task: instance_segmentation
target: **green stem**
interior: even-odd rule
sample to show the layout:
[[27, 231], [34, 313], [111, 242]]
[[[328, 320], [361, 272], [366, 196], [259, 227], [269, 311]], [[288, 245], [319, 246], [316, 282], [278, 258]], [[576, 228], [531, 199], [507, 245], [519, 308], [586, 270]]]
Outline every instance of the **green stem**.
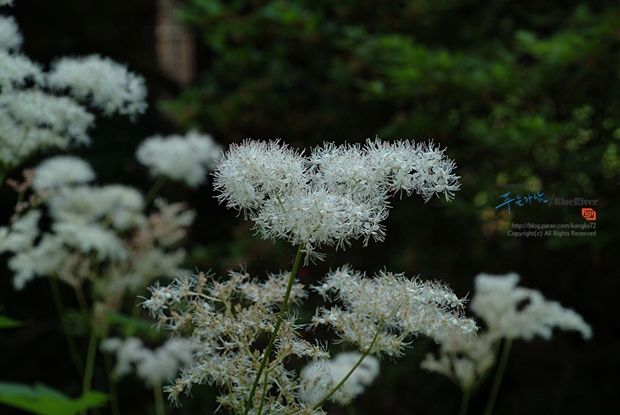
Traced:
[[330, 397], [340, 389], [357, 368], [370, 353], [377, 339], [382, 327], [385, 320], [381, 319], [378, 325], [377, 330], [369, 346], [356, 363], [342, 380], [325, 396], [316, 404], [314, 405], [312, 409], [315, 410], [319, 409]]
[[261, 395], [263, 399], [261, 399], [260, 405], [257, 412], [258, 414], [259, 415], [263, 412], [262, 411], [264, 404], [264, 399], [266, 395], [267, 391], [269, 372], [270, 371], [265, 371], [264, 378], [264, 383], [262, 393], [262, 395]]
[[491, 415], [493, 411], [496, 400], [502, 380], [507, 364], [509, 356], [512, 343], [513, 340], [509, 338], [505, 338], [502, 353], [495, 376], [494, 380], [487, 405], [485, 410], [484, 415]]
[[[135, 301], [134, 299], [134, 304], [131, 315], [132, 321], [138, 317], [141, 309], [139, 306], [142, 301], [142, 299], [138, 297], [136, 297]], [[135, 333], [137, 328], [136, 324], [132, 322], [132, 324], [129, 324], [125, 326], [124, 334], [124, 338], [132, 337]]]
[[108, 386], [110, 401], [110, 407], [112, 415], [121, 415], [118, 398], [117, 380], [113, 374], [113, 370], [111, 358], [110, 354], [104, 352], [103, 356], [106, 369], [106, 373], [108, 378]]
[[[82, 394], [84, 395], [90, 392], [92, 384], [94, 369], [97, 347], [97, 337], [94, 331], [95, 330], [91, 330], [89, 341], [88, 351], [86, 364], [84, 376], [83, 381]], [[86, 414], [86, 409], [82, 413]]]
[[163, 393], [162, 386], [160, 380], [153, 385], [155, 405], [156, 409], [156, 415], [165, 415], [165, 406]]
[[351, 403], [350, 403], [346, 405], [347, 413], [349, 415], [356, 415], [356, 413], [355, 409]]
[[155, 197], [161, 189], [166, 181], [167, 180], [165, 176], [161, 175], [158, 178], [149, 190], [145, 197], [144, 198], [144, 206], [148, 206], [150, 203]]
[[62, 299], [58, 285], [58, 281], [54, 278], [49, 278], [52, 294], [57, 311], [60, 317], [61, 325], [69, 346], [69, 351], [73, 361], [81, 377], [83, 377], [84, 371], [84, 367], [74, 336], [71, 334], [70, 329], [66, 322], [64, 305]]
[[254, 397], [263, 372], [268, 361], [280, 327], [283, 321], [284, 316], [287, 311], [288, 302], [290, 295], [301, 260], [302, 256], [303, 244], [300, 244], [295, 258], [282, 304], [279, 314], [267, 347], [264, 352], [262, 361], [251, 389], [245, 406], [244, 415], [248, 414], [252, 406], [253, 399]]
[[466, 388], [468, 389], [463, 390], [463, 394], [462, 394], [460, 406], [459, 415], [466, 415], [467, 413], [468, 406], [471, 395], [471, 388]]

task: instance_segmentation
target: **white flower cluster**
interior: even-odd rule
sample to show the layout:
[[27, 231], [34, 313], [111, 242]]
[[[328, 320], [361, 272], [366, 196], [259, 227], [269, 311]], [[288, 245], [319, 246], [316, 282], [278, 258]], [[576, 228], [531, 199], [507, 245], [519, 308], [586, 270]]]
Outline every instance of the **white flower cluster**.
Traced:
[[126, 67], [111, 60], [97, 55], [92, 55], [81, 58], [71, 58], [65, 57], [56, 61], [46, 78], [48, 87], [56, 91], [62, 91], [69, 90], [72, 95], [79, 100], [91, 102], [94, 106], [100, 109], [107, 115], [117, 113], [133, 117], [146, 111], [146, 90], [143, 78], [127, 71]]
[[471, 310], [483, 319], [487, 328], [474, 339], [465, 339], [456, 332], [441, 339], [439, 358], [429, 353], [422, 364], [425, 369], [441, 373], [449, 377], [464, 390], [470, 389], [477, 381], [483, 377], [495, 362], [495, 354], [501, 339], [519, 339], [530, 340], [537, 335], [550, 340], [554, 327], [566, 330], [577, 330], [586, 340], [592, 336], [591, 327], [573, 310], [564, 308], [557, 302], [545, 300], [541, 292], [531, 289], [518, 287], [519, 277], [515, 272], [504, 275], [491, 275], [482, 273], [475, 278], [475, 293], [471, 303]]
[[170, 339], [154, 351], [145, 347], [139, 338], [130, 337], [124, 340], [117, 338], [110, 338], [103, 341], [100, 346], [103, 351], [116, 354], [117, 362], [114, 370], [117, 376], [124, 376], [134, 371], [148, 385], [152, 387], [160, 387], [163, 383], [172, 381], [180, 369], [190, 366], [193, 362], [191, 343], [185, 339]]
[[[353, 368], [361, 358], [362, 354], [355, 352], [344, 352], [339, 354], [335, 358], [328, 360], [318, 360], [307, 365], [300, 373], [300, 399], [314, 405], [321, 401]], [[365, 387], [371, 385], [379, 373], [380, 365], [378, 359], [373, 356], [366, 356], [362, 362], [336, 393], [330, 397], [330, 400], [343, 405], [349, 404], [353, 399], [364, 391]]]
[[14, 19], [10, 17], [4, 17], [0, 19], [0, 50], [4, 51], [17, 50], [19, 49], [23, 41], [17, 25]]
[[440, 341], [440, 351], [437, 357], [429, 352], [419, 366], [426, 370], [440, 373], [446, 376], [464, 391], [472, 390], [487, 373], [495, 363], [496, 343], [487, 332], [482, 331], [475, 338], [462, 336], [457, 333], [453, 333], [442, 337]]
[[[0, 177], [4, 175], [35, 153], [46, 148], [67, 148], [72, 145], [89, 144], [90, 140], [87, 131], [93, 125], [94, 117], [79, 101], [87, 100], [108, 114], [116, 112], [132, 117], [146, 110], [144, 81], [139, 77], [127, 71], [126, 68], [107, 59], [96, 56], [81, 58], [65, 58], [58, 60], [50, 72], [45, 73], [41, 67], [19, 52], [22, 39], [14, 19], [0, 15]], [[70, 97], [56, 95], [69, 92]]]
[[184, 137], [175, 135], [168, 137], [155, 136], [147, 139], [141, 144], [136, 153], [137, 160], [142, 164], [148, 167], [153, 176], [163, 175], [172, 179], [185, 182], [189, 187], [195, 187], [205, 182], [207, 175], [207, 170], [213, 170], [216, 166], [217, 161], [221, 156], [221, 150], [219, 146], [210, 135], [204, 135], [194, 132], [190, 132]]
[[[215, 384], [223, 390], [217, 402], [234, 413], [242, 413], [262, 361], [262, 356], [256, 348], [261, 347], [263, 338], [273, 332], [279, 317], [273, 309], [282, 303], [290, 274], [271, 274], [263, 283], [251, 280], [248, 274], [231, 272], [228, 279], [222, 282], [214, 281], [212, 275], [200, 274], [190, 277], [176, 278], [173, 283], [165, 287], [157, 285], [150, 288], [151, 296], [142, 304], [158, 320], [159, 326], [179, 335], [190, 331], [196, 361], [192, 367], [184, 371], [174, 384], [166, 388], [171, 400], [176, 400], [180, 393], [190, 391], [192, 384]], [[268, 370], [260, 380], [257, 390], [278, 391], [261, 403], [260, 393], [255, 396], [255, 407], [263, 406], [263, 413], [293, 414], [298, 413], [322, 413], [318, 411], [310, 411], [310, 405], [298, 402], [294, 374], [283, 366], [292, 356], [318, 358], [330, 357], [323, 349], [306, 341], [299, 336], [294, 316], [285, 316], [281, 324], [274, 345], [274, 352], [268, 363]], [[289, 300], [292, 304], [299, 303], [306, 295], [301, 284], [295, 283], [292, 289]]]
[[218, 199], [230, 208], [241, 210], [255, 223], [255, 227], [264, 238], [282, 238], [295, 245], [302, 244], [307, 257], [315, 254], [314, 248], [323, 245], [334, 245], [338, 248], [346, 246], [353, 239], [363, 238], [365, 244], [372, 238], [381, 242], [384, 237], [383, 221], [387, 218], [389, 205], [388, 198], [395, 193], [420, 194], [426, 202], [434, 195], [444, 194], [448, 201], [459, 188], [458, 176], [452, 173], [456, 163], [446, 158], [443, 151], [431, 144], [417, 144], [407, 141], [389, 143], [376, 139], [367, 141], [365, 145], [346, 145], [338, 146], [328, 143], [314, 150], [307, 158], [277, 141], [263, 142], [248, 140], [239, 145], [233, 144], [221, 160], [215, 173], [214, 188], [220, 192]]
[[41, 192], [64, 186], [87, 183], [95, 179], [95, 174], [90, 165], [86, 162], [76, 157], [70, 156], [57, 156], [46, 160], [39, 165], [36, 170], [36, 174], [33, 183], [33, 187], [36, 191]]
[[520, 278], [515, 272], [502, 276], [479, 274], [475, 280], [476, 291], [471, 303], [471, 309], [485, 321], [490, 335], [496, 339], [503, 338], [531, 340], [535, 336], [540, 336], [548, 340], [552, 337], [552, 331], [554, 327], [564, 330], [577, 330], [586, 340], [592, 336], [591, 327], [573, 310], [564, 308], [556, 301], [547, 301], [539, 291], [517, 286]]
[[458, 333], [463, 336], [474, 336], [477, 330], [475, 322], [465, 317], [463, 312], [464, 300], [457, 297], [451, 289], [437, 282], [428, 282], [408, 279], [401, 274], [381, 272], [371, 279], [366, 277], [361, 273], [344, 267], [328, 274], [323, 283], [315, 288], [324, 298], [328, 299], [332, 296], [342, 304], [329, 308], [321, 307], [313, 318], [314, 325], [329, 325], [344, 341], [356, 345], [362, 353], [370, 350], [370, 354], [385, 354], [389, 356], [400, 356], [407, 345], [410, 337], [422, 334], [439, 341], [450, 333]]
[[9, 259], [9, 267], [14, 271], [13, 284], [16, 289], [20, 289], [35, 276], [47, 276], [59, 278], [74, 287], [78, 287], [86, 280], [91, 280], [99, 274], [97, 291], [106, 307], [114, 309], [126, 291], [142, 287], [155, 276], [173, 276], [182, 271], [179, 266], [186, 253], [174, 246], [186, 235], [186, 228], [193, 222], [194, 214], [182, 205], [169, 205], [162, 202], [157, 203], [158, 210], [148, 218], [144, 213], [143, 196], [135, 189], [120, 185], [110, 185], [99, 187], [90, 186], [87, 182], [94, 178], [94, 173], [88, 163], [74, 157], [58, 156], [42, 163], [35, 171], [33, 186], [38, 191], [47, 193], [47, 211], [52, 222], [50, 230], [42, 233], [39, 227], [39, 220], [42, 216], [42, 210], [32, 210], [20, 218], [10, 227], [0, 227], [0, 252], [11, 252], [15, 255]]

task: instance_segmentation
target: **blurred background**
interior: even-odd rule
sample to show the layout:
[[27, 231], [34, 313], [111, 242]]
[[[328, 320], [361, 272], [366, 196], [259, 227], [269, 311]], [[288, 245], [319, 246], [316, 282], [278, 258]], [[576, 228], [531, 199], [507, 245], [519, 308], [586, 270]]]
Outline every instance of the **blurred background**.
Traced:
[[[23, 53], [46, 66], [59, 56], [97, 54], [119, 61], [147, 79], [150, 109], [134, 123], [120, 117], [99, 118], [92, 146], [72, 152], [92, 162], [101, 183], [125, 183], [148, 189], [151, 180], [133, 158], [136, 147], [145, 137], [197, 130], [210, 134], [224, 147], [244, 139], [279, 139], [305, 150], [327, 141], [357, 143], [378, 136], [384, 140], [434, 140], [457, 163], [462, 186], [452, 203], [436, 198], [425, 204], [420, 197], [394, 198], [385, 243], [356, 244], [342, 253], [325, 248], [327, 260], [301, 271], [302, 282], [310, 285], [330, 269], [347, 263], [370, 274], [381, 269], [447, 282], [461, 297], [473, 291], [473, 278], [480, 272], [503, 274], [514, 271], [522, 275], [521, 285], [540, 290], [546, 297], [578, 312], [593, 326], [593, 340], [585, 341], [576, 333], [556, 332], [552, 340], [515, 341], [496, 407], [495, 414], [611, 414], [617, 412], [618, 370], [620, 363], [620, 320], [613, 314], [620, 291], [620, 99], [620, 6], [617, 1], [551, 0], [547, 1], [465, 0], [271, 0], [133, 0], [79, 1], [16, 0], [14, 8], [3, 7], [1, 13], [14, 16], [24, 37]], [[5, 267], [0, 290], [3, 313], [32, 324], [0, 333], [0, 379], [29, 383], [39, 381], [69, 393], [79, 393], [81, 383], [72, 366], [46, 281], [39, 280], [14, 293]], [[219, 272], [242, 266], [258, 277], [291, 265], [293, 248], [252, 236], [251, 224], [216, 203], [209, 183], [193, 192], [169, 182], [160, 192], [170, 200], [187, 200], [199, 212], [188, 242], [188, 267]], [[422, 338], [404, 359], [384, 362], [379, 380], [354, 403], [358, 414], [444, 414], [457, 412], [461, 392], [445, 378], [418, 368], [420, 359], [436, 345]], [[509, 237], [514, 224], [545, 224], [596, 223], [596, 237]], [[150, 395], [136, 378], [120, 382], [120, 395], [128, 414], [153, 414]], [[596, 199], [596, 221], [585, 221], [580, 207], [551, 205], [534, 200], [500, 207], [507, 192], [510, 198], [529, 196]], [[170, 414], [209, 413], [215, 409], [212, 393], [197, 387], [181, 408], [170, 408]], [[472, 399], [470, 414], [482, 413], [491, 386], [488, 381]], [[3, 188], [0, 214], [9, 217], [13, 195]], [[346, 413], [342, 409], [329, 407], [330, 413]]]

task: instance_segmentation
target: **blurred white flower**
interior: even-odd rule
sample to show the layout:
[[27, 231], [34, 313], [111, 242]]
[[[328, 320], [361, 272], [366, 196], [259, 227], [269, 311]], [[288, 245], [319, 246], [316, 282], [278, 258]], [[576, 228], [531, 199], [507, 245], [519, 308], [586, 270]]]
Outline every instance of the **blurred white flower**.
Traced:
[[[350, 371], [359, 360], [362, 354], [355, 352], [344, 352], [339, 354], [332, 360], [318, 360], [307, 365], [300, 373], [300, 387], [299, 396], [301, 400], [314, 405], [327, 395]], [[330, 400], [341, 405], [346, 405], [363, 392], [365, 388], [371, 384], [379, 374], [380, 365], [378, 359], [370, 355], [365, 357], [362, 362], [336, 393], [330, 397]]]
[[221, 155], [221, 149], [210, 135], [204, 135], [194, 132], [190, 132], [184, 137], [178, 135], [167, 137], [155, 136], [147, 139], [141, 144], [136, 153], [137, 160], [142, 164], [148, 167], [153, 176], [163, 175], [172, 179], [185, 182], [189, 187], [195, 187], [205, 182], [207, 178], [207, 171], [214, 169], [217, 162]]
[[134, 371], [147, 385], [157, 387], [163, 383], [172, 381], [180, 369], [191, 365], [193, 361], [191, 343], [187, 340], [174, 338], [167, 341], [160, 347], [154, 350], [146, 348], [139, 338], [130, 337], [124, 340], [116, 338], [110, 338], [101, 342], [101, 350], [116, 354], [117, 363], [114, 369], [117, 375], [124, 376]]
[[505, 338], [512, 339], [519, 338], [530, 340], [537, 335], [547, 339], [551, 339], [553, 327], [565, 330], [575, 330], [580, 332], [584, 338], [591, 338], [592, 330], [579, 314], [570, 309], [563, 308], [558, 302], [545, 300], [544, 296], [538, 291], [517, 286], [520, 278], [515, 272], [504, 275], [479, 274], [475, 280], [476, 291], [471, 303], [471, 309], [486, 322], [489, 335], [496, 339]]
[[73, 187], [65, 187], [49, 199], [50, 214], [55, 221], [89, 224], [101, 221], [105, 222], [110, 226], [121, 231], [126, 230], [144, 225], [147, 220], [143, 213], [144, 203], [143, 198], [139, 191], [130, 187], [119, 185], [111, 185], [100, 187], [81, 185]]
[[64, 149], [73, 144], [89, 144], [90, 140], [87, 131], [94, 121], [94, 117], [71, 99], [64, 97], [55, 97], [36, 90], [7, 92], [0, 94], [0, 164], [11, 167], [15, 167], [32, 154], [44, 148], [54, 147]]
[[38, 222], [41, 216], [41, 212], [37, 210], [33, 210], [21, 217], [10, 227], [0, 227], [0, 253], [5, 252], [12, 252], [16, 253], [31, 248], [34, 241], [39, 234]]
[[128, 71], [125, 66], [117, 63], [107, 58], [103, 58], [97, 55], [92, 55], [81, 58], [62, 58], [55, 62], [47, 76], [47, 85], [54, 90], [63, 91], [67, 88], [72, 95], [81, 100], [90, 100], [94, 106], [101, 109], [107, 116], [115, 112], [133, 117], [146, 111], [146, 90], [143, 78]]
[[43, 83], [43, 72], [39, 66], [26, 57], [18, 54], [10, 54], [0, 48], [0, 90], [4, 93], [8, 92], [18, 87], [23, 87], [28, 80], [32, 80], [35, 84], [39, 85]]
[[429, 352], [420, 365], [423, 369], [440, 373], [446, 376], [464, 391], [471, 390], [486, 374], [495, 362], [495, 341], [485, 332], [479, 333], [476, 337], [464, 336], [455, 332], [440, 336], [439, 342], [440, 348], [438, 357]]
[[[0, 16], [0, 50], [18, 50], [21, 45], [23, 40], [13, 17]], [[1, 1], [0, 5], [2, 5]]]
[[55, 187], [85, 183], [91, 181], [95, 178], [95, 174], [88, 163], [76, 157], [70, 156], [57, 156], [46, 160], [40, 164], [35, 170], [36, 174], [33, 183], [33, 188], [39, 191]]

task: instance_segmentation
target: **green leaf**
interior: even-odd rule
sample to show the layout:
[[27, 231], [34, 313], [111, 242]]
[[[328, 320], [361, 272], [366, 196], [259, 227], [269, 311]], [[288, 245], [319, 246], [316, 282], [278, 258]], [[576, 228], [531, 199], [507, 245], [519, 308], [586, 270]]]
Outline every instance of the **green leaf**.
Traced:
[[9, 328], [22, 326], [24, 323], [2, 315], [0, 315], [0, 329], [3, 328]]
[[71, 399], [60, 392], [47, 386], [38, 383], [33, 386], [18, 383], [8, 382], [0, 382], [0, 404], [2, 404], [27, 411], [34, 414], [43, 415], [72, 415], [86, 409], [102, 406], [108, 399], [107, 395], [103, 393], [94, 391], [86, 394], [76, 399]]
[[116, 312], [109, 312], [105, 314], [105, 319], [110, 323], [119, 325], [124, 330], [126, 334], [128, 333], [132, 334], [137, 333], [142, 337], [146, 337], [150, 340], [156, 340], [162, 338], [162, 333], [159, 332], [154, 328], [152, 323], [139, 318], [127, 316]]

